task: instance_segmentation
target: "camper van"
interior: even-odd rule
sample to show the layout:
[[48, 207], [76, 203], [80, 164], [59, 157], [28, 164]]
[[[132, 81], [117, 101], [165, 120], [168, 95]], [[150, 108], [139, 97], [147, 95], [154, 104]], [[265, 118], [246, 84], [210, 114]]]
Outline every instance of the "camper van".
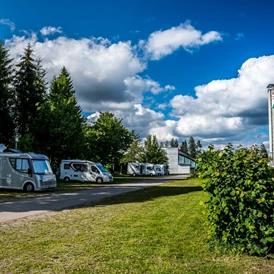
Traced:
[[152, 176], [156, 175], [154, 168], [154, 164], [148, 163], [128, 163], [127, 168], [127, 174], [129, 174], [135, 176], [141, 175]]
[[113, 182], [113, 177], [101, 163], [97, 163], [85, 160], [63, 160], [61, 161], [60, 170], [60, 179], [66, 181], [64, 182], [75, 181], [93, 181], [97, 183]]
[[27, 191], [27, 192], [48, 190], [56, 188], [56, 178], [52, 170], [47, 156], [41, 154], [29, 153], [20, 153], [22, 152], [12, 153], [0, 152], [0, 188], [5, 189], [15, 189]]

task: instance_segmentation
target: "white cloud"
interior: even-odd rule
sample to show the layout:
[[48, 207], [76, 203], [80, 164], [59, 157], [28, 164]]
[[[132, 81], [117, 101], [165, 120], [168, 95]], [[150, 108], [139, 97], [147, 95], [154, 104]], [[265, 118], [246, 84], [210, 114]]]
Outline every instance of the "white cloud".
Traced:
[[236, 34], [235, 39], [235, 40], [239, 40], [244, 38], [244, 34], [240, 32]]
[[43, 36], [54, 35], [52, 34], [58, 33], [62, 33], [62, 28], [60, 27], [57, 28], [49, 26], [47, 27], [43, 27], [40, 31]]
[[[258, 58], [251, 58], [244, 63], [238, 72], [238, 77], [226, 80], [216, 80], [204, 85], [195, 87], [196, 97], [180, 95], [175, 96], [170, 102], [172, 109], [172, 114], [179, 119], [174, 127], [173, 135], [184, 138], [191, 136], [200, 136], [205, 142], [213, 140], [226, 144], [230, 141], [239, 142], [244, 139], [249, 135], [251, 136], [261, 128], [265, 129], [268, 122], [267, 93], [266, 86], [274, 81], [273, 70], [274, 72], [274, 55], [272, 56], [265, 56]], [[161, 127], [156, 127], [150, 131], [161, 135], [166, 126]]]
[[16, 30], [15, 29], [15, 24], [8, 19], [0, 19], [0, 24], [7, 25], [10, 29], [12, 31]]
[[162, 31], [162, 30], [154, 32], [150, 35], [146, 44], [146, 53], [150, 56], [152, 60], [158, 60], [165, 56], [170, 54], [181, 47], [182, 47], [186, 50], [190, 50], [212, 42], [218, 41], [222, 41], [222, 37], [220, 33], [215, 31], [211, 31], [204, 34], [200, 31], [195, 29], [188, 21], [183, 24], [178, 25], [180, 26], [170, 28], [170, 29]]

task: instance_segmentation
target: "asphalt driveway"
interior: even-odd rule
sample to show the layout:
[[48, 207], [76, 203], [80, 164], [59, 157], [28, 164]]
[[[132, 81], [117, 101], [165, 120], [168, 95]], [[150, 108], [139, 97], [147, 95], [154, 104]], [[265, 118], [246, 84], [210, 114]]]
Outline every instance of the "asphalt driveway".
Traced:
[[54, 193], [51, 195], [42, 197], [13, 200], [8, 202], [0, 203], [0, 223], [5, 223], [14, 221], [18, 219], [32, 217], [37, 217], [55, 213], [62, 210], [74, 208], [81, 205], [88, 204], [93, 204], [105, 198], [110, 197], [129, 192], [158, 185], [168, 181], [174, 180], [176, 178], [156, 178], [158, 179], [145, 181], [122, 184], [118, 184], [107, 186], [96, 187], [85, 190], [69, 192], [67, 193]]

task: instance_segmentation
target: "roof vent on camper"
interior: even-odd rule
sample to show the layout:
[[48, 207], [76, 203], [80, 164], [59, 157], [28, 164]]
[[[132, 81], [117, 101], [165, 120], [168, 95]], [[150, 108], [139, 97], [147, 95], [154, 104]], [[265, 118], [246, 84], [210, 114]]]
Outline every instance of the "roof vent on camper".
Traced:
[[5, 152], [3, 151], [7, 148], [4, 144], [0, 144], [0, 152]]

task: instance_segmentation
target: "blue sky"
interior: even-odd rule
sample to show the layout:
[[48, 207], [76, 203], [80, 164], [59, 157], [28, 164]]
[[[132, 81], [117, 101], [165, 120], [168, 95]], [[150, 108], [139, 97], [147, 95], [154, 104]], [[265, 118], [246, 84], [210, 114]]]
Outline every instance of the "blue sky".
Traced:
[[268, 142], [267, 84], [274, 83], [274, 18], [273, 14], [274, 2], [265, 0], [259, 1], [237, 0], [227, 1], [178, 0], [100, 1], [88, 1], [80, 0], [76, 2], [58, 1], [49, 0], [45, 2], [29, 0], [27, 5], [22, 1], [10, 0], [1, 5], [0, 16], [0, 37], [16, 63], [29, 41], [32, 45], [36, 55], [42, 58], [44, 66], [47, 70], [47, 77], [49, 81], [65, 66], [71, 74], [74, 84], [78, 101], [84, 113], [91, 121], [97, 118], [100, 111], [110, 111], [122, 119], [125, 126], [130, 129], [134, 129], [143, 137], [153, 133], [162, 141], [177, 138], [180, 142], [192, 136], [196, 139], [200, 139], [204, 147], [212, 143], [220, 148], [230, 142], [247, 146]]

